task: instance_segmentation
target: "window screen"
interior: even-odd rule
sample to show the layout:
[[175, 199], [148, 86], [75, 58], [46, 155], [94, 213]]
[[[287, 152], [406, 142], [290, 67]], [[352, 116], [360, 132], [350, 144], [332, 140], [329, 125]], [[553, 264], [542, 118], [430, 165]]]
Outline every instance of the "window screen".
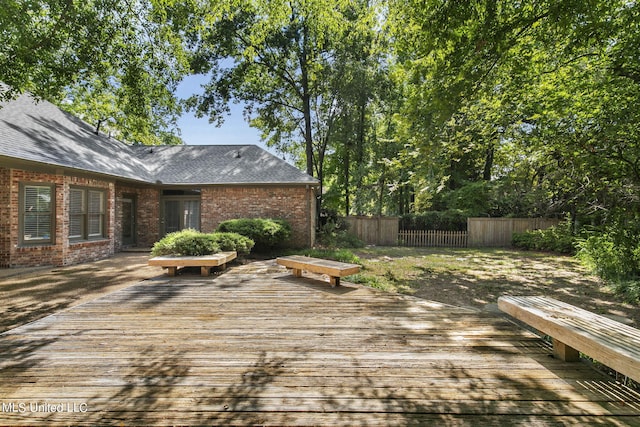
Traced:
[[23, 198], [24, 202], [23, 211], [23, 240], [26, 242], [42, 242], [51, 240], [52, 222], [51, 223], [52, 213], [52, 189], [48, 186], [25, 185], [23, 188]]
[[105, 192], [101, 190], [94, 190], [83, 188], [70, 188], [69, 207], [69, 239], [86, 239], [104, 237], [105, 207]]
[[72, 189], [70, 190], [69, 209], [69, 238], [82, 238], [84, 235], [84, 223], [85, 203], [84, 190]]
[[100, 191], [94, 191], [88, 190], [88, 237], [100, 237], [103, 235], [104, 213], [104, 192]]

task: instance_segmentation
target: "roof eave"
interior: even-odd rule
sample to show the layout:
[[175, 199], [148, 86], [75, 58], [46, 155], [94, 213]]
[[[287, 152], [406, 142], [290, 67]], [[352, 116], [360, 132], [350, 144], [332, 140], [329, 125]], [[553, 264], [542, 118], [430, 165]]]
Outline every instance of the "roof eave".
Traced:
[[151, 181], [141, 178], [130, 177], [117, 174], [111, 174], [107, 172], [97, 171], [81, 168], [75, 168], [71, 166], [54, 163], [44, 162], [16, 157], [0, 155], [0, 165], [8, 168], [19, 169], [43, 170], [56, 175], [57, 171], [61, 171], [65, 175], [86, 175], [103, 177], [110, 180], [119, 181], [133, 182], [141, 184], [151, 184]]
[[155, 184], [165, 186], [304, 186], [319, 187], [320, 183], [317, 181], [308, 181], [272, 182], [249, 181], [245, 182], [220, 182], [214, 183], [210, 182], [208, 183], [204, 182], [200, 183], [196, 182], [188, 183], [190, 182], [172, 182], [156, 181]]

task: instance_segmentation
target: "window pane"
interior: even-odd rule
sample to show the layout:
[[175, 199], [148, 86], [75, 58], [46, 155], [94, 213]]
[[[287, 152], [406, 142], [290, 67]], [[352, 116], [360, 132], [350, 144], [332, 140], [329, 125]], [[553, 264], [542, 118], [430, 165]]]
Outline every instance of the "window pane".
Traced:
[[93, 214], [99, 213], [103, 213], [104, 199], [104, 193], [100, 191], [88, 191], [89, 202], [88, 209], [88, 213]]
[[69, 216], [69, 238], [82, 238], [84, 233], [84, 214], [85, 210], [84, 195], [84, 190], [70, 189]]
[[23, 229], [23, 240], [28, 241], [47, 241], [51, 239], [51, 205], [51, 188], [47, 186], [24, 186], [24, 206]]
[[25, 186], [25, 211], [30, 212], [51, 212], [51, 191], [50, 187], [42, 186]]
[[165, 232], [167, 234], [173, 232], [178, 231], [182, 228], [180, 218], [180, 202], [173, 200], [164, 200], [164, 210]]
[[200, 218], [200, 201], [184, 201], [184, 228], [189, 228], [199, 230]]
[[29, 212], [25, 214], [24, 235], [24, 240], [34, 241], [39, 240], [50, 240], [51, 220], [51, 215], [47, 213]]
[[88, 194], [89, 201], [88, 208], [88, 233], [89, 237], [99, 237], [103, 235], [103, 221], [104, 217], [103, 213], [104, 201], [104, 193], [100, 191], [89, 191]]
[[103, 215], [99, 214], [90, 214], [88, 217], [88, 228], [90, 237], [98, 237], [103, 235], [102, 233]]

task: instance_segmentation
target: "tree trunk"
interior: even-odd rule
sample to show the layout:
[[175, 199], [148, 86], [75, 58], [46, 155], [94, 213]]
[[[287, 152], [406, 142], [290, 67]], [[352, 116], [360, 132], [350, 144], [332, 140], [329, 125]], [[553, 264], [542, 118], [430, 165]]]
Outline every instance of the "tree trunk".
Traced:
[[307, 49], [308, 37], [308, 30], [305, 25], [302, 31], [302, 50], [300, 59], [302, 92], [302, 96], [304, 123], [305, 152], [306, 160], [306, 173], [314, 177], [313, 146], [312, 124], [311, 111], [311, 97], [309, 89], [308, 62], [308, 53]]
[[493, 165], [494, 160], [495, 148], [493, 144], [487, 148], [486, 153], [483, 171], [483, 178], [486, 182], [491, 180], [491, 173]]
[[350, 192], [349, 188], [350, 180], [350, 145], [347, 143], [345, 146], [344, 169], [344, 180], [345, 202], [345, 215], [349, 217], [350, 209]]

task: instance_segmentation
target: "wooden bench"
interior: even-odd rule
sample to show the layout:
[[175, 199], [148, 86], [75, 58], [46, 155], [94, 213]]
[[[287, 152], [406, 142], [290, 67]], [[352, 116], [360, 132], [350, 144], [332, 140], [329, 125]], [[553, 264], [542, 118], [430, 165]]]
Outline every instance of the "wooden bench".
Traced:
[[189, 267], [201, 267], [201, 276], [209, 276], [211, 267], [221, 266], [223, 270], [227, 263], [231, 261], [237, 257], [237, 252], [233, 251], [228, 252], [222, 252], [210, 255], [196, 256], [159, 256], [148, 259], [148, 265], [155, 266], [159, 266], [168, 269], [168, 275], [172, 277], [176, 275], [178, 268]]
[[303, 270], [316, 273], [329, 275], [331, 286], [336, 286], [340, 285], [340, 277], [342, 277], [358, 273], [361, 270], [359, 265], [303, 256], [295, 255], [293, 256], [280, 257], [276, 259], [277, 263], [293, 270], [294, 276], [301, 277]]
[[605, 317], [547, 297], [505, 296], [498, 298], [499, 309], [552, 338], [554, 355], [564, 361], [577, 361], [581, 352], [622, 374], [636, 381], [640, 381], [640, 330]]

